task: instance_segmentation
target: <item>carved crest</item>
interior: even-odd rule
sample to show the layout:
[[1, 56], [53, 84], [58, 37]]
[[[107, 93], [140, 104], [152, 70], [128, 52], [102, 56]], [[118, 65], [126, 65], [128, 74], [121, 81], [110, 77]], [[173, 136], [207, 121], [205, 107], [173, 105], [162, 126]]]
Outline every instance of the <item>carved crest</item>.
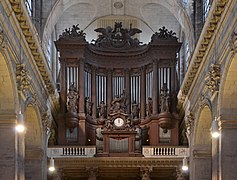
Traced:
[[169, 30], [164, 27], [166, 26], [163, 26], [163, 27], [159, 29], [159, 32], [155, 32], [155, 34], [153, 34], [151, 38], [151, 42], [156, 42], [160, 40], [172, 40], [177, 41], [176, 33], [171, 30], [172, 31], [167, 31]]
[[75, 38], [77, 37], [78, 39], [78, 37], [85, 41], [85, 36], [86, 34], [82, 31], [84, 30], [80, 30], [79, 25], [78, 23], [77, 25], [73, 25], [72, 28], [68, 28], [68, 29], [66, 28], [63, 32], [59, 37], [59, 38], [63, 38], [67, 37]]
[[105, 28], [98, 28], [94, 30], [99, 33], [100, 33], [97, 39], [92, 41], [96, 47], [100, 47], [112, 49], [115, 48], [128, 48], [137, 47], [142, 43], [136, 38], [131, 38], [136, 34], [138, 34], [142, 32], [141, 30], [136, 28], [132, 28], [132, 24], [130, 24], [130, 28], [128, 29], [122, 27], [122, 22], [115, 22], [114, 29], [111, 29], [113, 28], [109, 26]]

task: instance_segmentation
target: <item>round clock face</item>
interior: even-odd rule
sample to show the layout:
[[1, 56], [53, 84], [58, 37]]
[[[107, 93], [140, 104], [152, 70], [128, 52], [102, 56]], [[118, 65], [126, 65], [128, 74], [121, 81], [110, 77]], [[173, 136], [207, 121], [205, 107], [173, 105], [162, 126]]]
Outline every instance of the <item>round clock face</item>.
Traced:
[[114, 125], [118, 127], [120, 127], [124, 125], [124, 120], [121, 118], [116, 118], [114, 121]]

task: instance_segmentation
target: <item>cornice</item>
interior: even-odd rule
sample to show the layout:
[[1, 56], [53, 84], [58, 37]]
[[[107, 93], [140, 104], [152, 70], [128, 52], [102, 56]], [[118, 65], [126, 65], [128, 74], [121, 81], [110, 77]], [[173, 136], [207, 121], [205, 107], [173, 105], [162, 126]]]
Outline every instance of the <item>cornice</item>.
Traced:
[[23, 35], [27, 43], [32, 55], [40, 73], [43, 80], [49, 93], [50, 94], [54, 95], [55, 90], [55, 86], [52, 79], [47, 63], [38, 38], [37, 33], [31, 21], [25, 6], [24, 2], [20, 0], [9, 0], [9, 2], [11, 6], [12, 12], [15, 16], [23, 33]]
[[180, 98], [182, 105], [184, 102], [184, 100], [190, 91], [191, 87], [196, 83], [195, 79], [200, 68], [202, 67], [201, 64], [203, 64], [206, 59], [205, 58], [208, 52], [208, 50], [212, 45], [213, 41], [212, 37], [214, 36], [216, 32], [215, 31], [217, 28], [221, 20], [221, 18], [228, 3], [232, 2], [228, 0], [215, 0], [212, 5], [209, 13], [208, 17], [204, 26], [198, 42], [195, 50], [191, 58], [189, 67], [181, 87], [180, 94]]
[[156, 167], [178, 167], [182, 161], [182, 158], [148, 158], [128, 157], [123, 157], [125, 158], [117, 157], [105, 157], [101, 158], [95, 157], [97, 158], [57, 158], [56, 157], [55, 162], [59, 168], [64, 168], [71, 167], [78, 168], [93, 165], [91, 166], [101, 167], [99, 168], [108, 167], [121, 167], [119, 168], [128, 167], [145, 167], [149, 166]]

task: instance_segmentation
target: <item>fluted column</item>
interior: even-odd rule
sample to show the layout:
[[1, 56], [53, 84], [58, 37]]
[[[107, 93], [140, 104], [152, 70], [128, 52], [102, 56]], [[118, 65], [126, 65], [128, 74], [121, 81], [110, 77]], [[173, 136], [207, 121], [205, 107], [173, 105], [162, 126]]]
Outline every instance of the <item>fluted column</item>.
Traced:
[[125, 82], [126, 82], [125, 86], [126, 90], [125, 88], [125, 93], [127, 100], [127, 105], [126, 103], [127, 107], [127, 111], [129, 115], [131, 112], [131, 101], [130, 103], [131, 98], [131, 94], [130, 79], [130, 71], [131, 70], [127, 69], [125, 71]]
[[146, 109], [146, 68], [143, 66], [141, 69], [141, 105], [140, 109], [141, 109], [140, 111], [141, 115], [141, 119], [145, 119]]
[[112, 71], [110, 68], [107, 73], [107, 99], [106, 97], [107, 101], [106, 105], [107, 107], [107, 114], [109, 114], [111, 105], [112, 97]]
[[152, 92], [153, 108], [153, 114], [158, 114], [158, 92], [159, 94], [158, 89], [158, 73], [157, 64], [157, 60], [154, 60], [153, 65], [153, 85]]
[[96, 107], [97, 109], [96, 105], [97, 107], [96, 102], [96, 68], [94, 67], [92, 67], [92, 86], [91, 84], [92, 90], [92, 118], [95, 119], [96, 117]]

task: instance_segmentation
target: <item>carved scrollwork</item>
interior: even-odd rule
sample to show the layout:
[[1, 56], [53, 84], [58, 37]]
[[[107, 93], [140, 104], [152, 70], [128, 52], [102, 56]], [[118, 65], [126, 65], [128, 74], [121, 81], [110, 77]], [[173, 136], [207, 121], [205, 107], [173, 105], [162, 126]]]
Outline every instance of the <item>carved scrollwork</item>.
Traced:
[[190, 145], [190, 139], [193, 132], [194, 124], [194, 116], [192, 112], [188, 111], [188, 112], [185, 117], [185, 123], [186, 129], [185, 133], [188, 139]]
[[229, 46], [230, 46], [232, 52], [233, 50], [234, 54], [237, 52], [237, 30], [235, 30], [232, 34], [229, 42]]
[[220, 64], [212, 64], [209, 71], [207, 76], [205, 80], [206, 80], [206, 85], [212, 94], [214, 94], [214, 92], [219, 91], [220, 77]]
[[143, 167], [145, 168], [140, 168], [141, 178], [141, 180], [150, 180], [150, 174], [152, 171], [152, 167]]
[[42, 114], [42, 118], [41, 118], [43, 129], [48, 137], [48, 139], [50, 135], [50, 131], [52, 123], [52, 117], [50, 113], [49, 112], [45, 112], [43, 113]]
[[27, 72], [25, 64], [17, 64], [16, 67], [16, 75], [17, 85], [18, 91], [20, 91], [25, 92], [29, 90], [30, 84], [30, 79], [28, 74], [28, 70]]
[[5, 48], [6, 42], [5, 35], [3, 31], [4, 30], [0, 30], [0, 49]]

